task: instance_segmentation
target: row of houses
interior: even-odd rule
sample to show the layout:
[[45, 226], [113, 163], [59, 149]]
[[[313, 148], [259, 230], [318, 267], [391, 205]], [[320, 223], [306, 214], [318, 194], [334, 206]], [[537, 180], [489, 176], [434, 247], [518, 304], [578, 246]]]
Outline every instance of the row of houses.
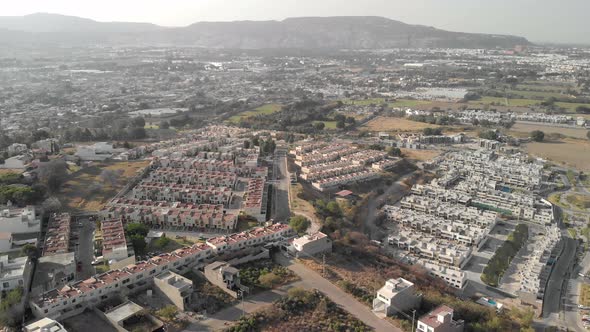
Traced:
[[125, 223], [130, 222], [135, 222], [142, 223], [153, 226], [168, 227], [195, 227], [207, 229], [226, 230], [231, 230], [235, 228], [237, 221], [237, 215], [229, 213], [227, 213], [222, 204], [196, 204], [177, 202], [138, 200], [122, 198], [111, 200], [100, 213], [103, 220], [120, 219]]
[[54, 319], [63, 319], [80, 313], [87, 308], [91, 308], [115, 296], [119, 296], [136, 292], [151, 285], [155, 276], [171, 272], [181, 274], [185, 273], [196, 267], [215, 260], [219, 256], [230, 253], [238, 253], [245, 248], [264, 246], [271, 242], [277, 242], [292, 235], [293, 231], [288, 225], [280, 224], [276, 224], [265, 227], [256, 228], [249, 231], [210, 239], [205, 243], [200, 243], [164, 254], [121, 268], [98, 274], [88, 279], [69, 284], [59, 289], [54, 289], [31, 299], [30, 304], [33, 314], [37, 317], [48, 317]]
[[225, 187], [182, 184], [176, 184], [157, 182], [153, 182], [145, 179], [132, 189], [132, 198], [139, 200], [166, 201], [176, 201], [185, 203], [202, 204], [221, 204], [227, 207], [233, 196], [233, 190], [229, 187]]

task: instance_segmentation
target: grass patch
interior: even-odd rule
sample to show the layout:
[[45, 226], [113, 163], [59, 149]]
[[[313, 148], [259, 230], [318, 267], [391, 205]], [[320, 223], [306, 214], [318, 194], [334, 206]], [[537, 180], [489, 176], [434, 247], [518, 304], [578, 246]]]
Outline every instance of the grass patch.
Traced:
[[573, 228], [568, 228], [567, 230], [571, 238], [576, 239], [577, 237], [577, 230]]
[[575, 194], [571, 194], [573, 195], [567, 195], [566, 200], [570, 205], [575, 207], [578, 209], [583, 210], [590, 209], [590, 197], [583, 195]]
[[259, 115], [266, 115], [274, 113], [280, 111], [283, 105], [277, 104], [266, 104], [255, 109], [251, 111], [242, 112], [229, 118], [229, 122], [236, 124], [240, 123], [241, 120], [247, 118]]
[[148, 245], [146, 251], [149, 252], [159, 251], [164, 252], [171, 252], [177, 249], [193, 245], [196, 242], [194, 242], [183, 237], [176, 238], [174, 235], [169, 237], [164, 237], [157, 239], [153, 239]]
[[406, 107], [410, 108], [431, 104], [431, 101], [421, 100], [403, 99], [399, 99], [394, 102], [389, 104], [390, 107]]
[[590, 284], [582, 284], [579, 303], [580, 304], [584, 306], [590, 306]]
[[313, 121], [314, 126], [317, 123], [324, 123], [325, 127], [323, 128], [326, 130], [336, 130], [337, 128], [337, 121]]

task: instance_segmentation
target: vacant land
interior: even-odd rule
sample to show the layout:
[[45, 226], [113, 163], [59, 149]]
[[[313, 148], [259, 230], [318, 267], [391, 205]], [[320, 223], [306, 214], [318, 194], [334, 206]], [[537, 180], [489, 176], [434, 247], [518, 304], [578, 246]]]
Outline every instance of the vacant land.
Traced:
[[[70, 177], [64, 185], [59, 198], [67, 209], [75, 211], [98, 211], [125, 186], [129, 179], [135, 176], [139, 170], [143, 169], [149, 165], [149, 161], [129, 161], [127, 162], [102, 163], [81, 169], [71, 174]], [[104, 171], [108, 171], [109, 175], [105, 176]]]
[[16, 173], [19, 174], [23, 173], [23, 170], [21, 169], [0, 169], [0, 175], [12, 173]]
[[547, 159], [553, 162], [572, 167], [585, 172], [590, 172], [590, 140], [573, 139], [567, 138], [557, 142], [531, 143], [526, 144], [526, 149], [529, 154]]
[[379, 116], [365, 124], [361, 129], [377, 132], [412, 132], [421, 131], [426, 128], [436, 128], [441, 127], [436, 125], [408, 120], [403, 118], [391, 117], [385, 117]]
[[566, 197], [566, 201], [572, 206], [580, 210], [585, 210], [590, 209], [590, 197], [588, 196], [576, 194], [573, 194]]
[[432, 103], [431, 101], [425, 100], [419, 100], [403, 99], [399, 99], [394, 102], [389, 104], [390, 107], [406, 107], [410, 108], [415, 107], [427, 105]]
[[408, 159], [422, 161], [430, 160], [434, 158], [439, 155], [440, 155], [441, 151], [437, 150], [422, 150], [408, 149], [402, 148], [401, 150], [403, 154], [404, 157]]
[[560, 127], [548, 125], [539, 124], [517, 123], [511, 127], [511, 131], [525, 133], [530, 134], [530, 132], [537, 130], [543, 131], [545, 134], [556, 133], [561, 134], [565, 136], [575, 138], [586, 139], [587, 129], [578, 128], [574, 128]]
[[271, 114], [280, 111], [283, 105], [275, 104], [268, 104], [259, 107], [251, 111], [243, 112], [229, 118], [229, 122], [237, 124], [243, 119], [254, 116], [260, 115]]

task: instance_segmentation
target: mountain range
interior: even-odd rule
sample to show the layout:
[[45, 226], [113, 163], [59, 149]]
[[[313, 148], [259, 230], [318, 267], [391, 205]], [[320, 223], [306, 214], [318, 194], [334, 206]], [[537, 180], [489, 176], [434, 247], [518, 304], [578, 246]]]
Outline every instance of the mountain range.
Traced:
[[148, 23], [114, 22], [100, 22], [89, 19], [53, 14], [39, 13], [23, 16], [0, 16], [0, 43], [17, 44], [51, 44], [77, 46], [97, 44], [118, 45], [165, 45], [192, 46], [212, 48], [253, 49], [320, 49], [324, 48], [337, 49], [379, 49], [413, 47], [466, 48], [509, 48], [519, 45], [530, 45], [529, 41], [521, 36], [499, 35], [453, 32], [420, 25], [412, 25], [381, 17], [352, 16], [348, 17], [310, 17], [290, 18], [280, 21], [199, 22], [185, 27], [163, 27]]

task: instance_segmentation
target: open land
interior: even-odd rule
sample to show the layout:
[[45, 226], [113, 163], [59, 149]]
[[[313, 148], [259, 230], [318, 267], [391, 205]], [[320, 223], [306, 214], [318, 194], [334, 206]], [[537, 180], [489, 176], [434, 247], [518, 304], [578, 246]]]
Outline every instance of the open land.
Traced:
[[239, 114], [233, 116], [229, 118], [229, 122], [236, 124], [240, 122], [243, 119], [259, 115], [271, 114], [279, 111], [282, 107], [282, 105], [276, 104], [266, 104], [268, 105], [264, 105], [257, 108], [252, 111], [243, 112]]
[[542, 131], [546, 134], [555, 133], [561, 134], [568, 137], [575, 138], [586, 139], [587, 130], [580, 128], [576, 128], [560, 127], [548, 125], [540, 124], [517, 123], [511, 127], [511, 131], [530, 134], [529, 133], [536, 130]]
[[590, 141], [586, 140], [574, 139], [567, 138], [557, 142], [534, 142], [526, 144], [526, 149], [529, 154], [547, 159], [551, 161], [578, 169], [586, 172], [590, 172]]
[[[66, 203], [66, 208], [70, 210], [87, 212], [100, 210], [118, 191], [122, 189], [129, 179], [135, 176], [139, 170], [143, 169], [149, 165], [149, 161], [128, 161], [126, 162], [102, 163], [83, 168], [71, 174], [69, 179], [66, 182], [60, 195], [60, 200]], [[115, 184], [109, 184], [99, 178], [104, 170], [114, 171], [119, 175]]]

